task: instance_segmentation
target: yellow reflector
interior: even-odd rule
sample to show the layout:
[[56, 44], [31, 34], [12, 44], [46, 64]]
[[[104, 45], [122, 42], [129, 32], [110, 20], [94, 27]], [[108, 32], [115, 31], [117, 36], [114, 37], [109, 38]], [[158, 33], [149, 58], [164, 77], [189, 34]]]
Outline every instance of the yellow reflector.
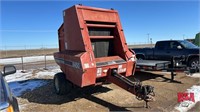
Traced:
[[12, 105], [11, 105], [7, 108], [7, 112], [14, 112]]

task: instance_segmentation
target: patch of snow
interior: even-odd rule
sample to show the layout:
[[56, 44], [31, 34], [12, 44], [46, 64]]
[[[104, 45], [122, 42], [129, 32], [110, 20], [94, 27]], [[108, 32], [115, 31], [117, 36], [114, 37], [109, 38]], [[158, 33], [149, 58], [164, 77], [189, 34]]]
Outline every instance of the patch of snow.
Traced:
[[26, 104], [21, 104], [17, 106], [19, 106], [19, 110], [22, 110], [27, 108], [30, 104], [24, 103]]
[[34, 70], [28, 70], [24, 73], [21, 72], [21, 70], [17, 70], [15, 74], [7, 75], [5, 78], [5, 79], [8, 83], [9, 87], [10, 85], [11, 90], [15, 96], [20, 96], [27, 91], [31, 91], [48, 83], [48, 80], [42, 79], [48, 76], [52, 76], [51, 77], [55, 75], [57, 73], [62, 71], [58, 67], [54, 66], [56, 67], [52, 67], [48, 70], [37, 70], [37, 72], [33, 74]]
[[[6, 65], [7, 64], [17, 64], [22, 63], [22, 58], [21, 57], [19, 58], [10, 58], [0, 59], [0, 64]], [[23, 62], [26, 63], [31, 62], [44, 61], [45, 60], [45, 56], [33, 56], [29, 57], [23, 57]], [[54, 60], [54, 58], [51, 54], [51, 56], [46, 56], [46, 60]]]
[[21, 71], [23, 70], [17, 70], [15, 74], [7, 75], [5, 78], [6, 81], [8, 82], [19, 81], [29, 79], [31, 76], [32, 78], [32, 70], [27, 71], [29, 72], [22, 73]]
[[52, 70], [45, 71], [41, 71], [37, 73], [35, 74], [37, 74], [36, 77], [39, 78], [45, 77], [48, 76], [53, 76], [57, 73], [62, 71], [59, 69], [50, 69]]
[[23, 81], [12, 82], [8, 83], [8, 84], [12, 91], [15, 96], [21, 96], [24, 92], [29, 91], [31, 91], [38, 87], [42, 86], [48, 83], [43, 80], [25, 80]]
[[187, 93], [194, 93], [194, 96], [195, 102], [189, 101], [184, 101], [178, 104], [175, 108], [175, 109], [180, 111], [181, 112], [186, 112], [191, 109], [191, 108], [195, 106], [196, 103], [200, 101], [200, 86], [195, 85], [193, 86], [189, 89], [187, 89]]
[[187, 76], [198, 78], [200, 78], [200, 73], [194, 73], [190, 75]]

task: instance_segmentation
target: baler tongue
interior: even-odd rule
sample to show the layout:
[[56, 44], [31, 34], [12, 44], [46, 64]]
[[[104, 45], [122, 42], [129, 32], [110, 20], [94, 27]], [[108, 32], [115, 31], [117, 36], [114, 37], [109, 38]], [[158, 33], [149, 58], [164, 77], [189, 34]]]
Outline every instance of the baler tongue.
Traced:
[[146, 105], [144, 106], [147, 108], [149, 108], [148, 102], [153, 101], [155, 101], [155, 97], [154, 99], [155, 94], [154, 91], [154, 87], [153, 87], [149, 85], [142, 85], [142, 84], [139, 80], [135, 79], [135, 81], [132, 81], [126, 77], [125, 77], [122, 75], [118, 74], [117, 70], [115, 69], [111, 69], [111, 74], [108, 79], [109, 79], [109, 81], [115, 84], [132, 93], [133, 94], [135, 94], [137, 99], [140, 100], [144, 100]]

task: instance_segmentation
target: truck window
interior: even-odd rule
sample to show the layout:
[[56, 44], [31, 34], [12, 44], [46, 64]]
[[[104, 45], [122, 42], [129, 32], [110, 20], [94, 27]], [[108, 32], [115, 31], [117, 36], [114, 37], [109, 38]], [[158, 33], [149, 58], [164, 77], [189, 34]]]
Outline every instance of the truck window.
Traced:
[[169, 45], [169, 49], [178, 49], [176, 48], [180, 45], [176, 42], [170, 42]]
[[199, 47], [193, 44], [192, 43], [185, 40], [181, 41], [179, 41], [182, 46], [184, 46], [184, 47], [189, 49], [194, 48], [199, 48]]
[[166, 43], [164, 42], [158, 42], [157, 41], [156, 46], [155, 48], [159, 50], [163, 50], [166, 49]]

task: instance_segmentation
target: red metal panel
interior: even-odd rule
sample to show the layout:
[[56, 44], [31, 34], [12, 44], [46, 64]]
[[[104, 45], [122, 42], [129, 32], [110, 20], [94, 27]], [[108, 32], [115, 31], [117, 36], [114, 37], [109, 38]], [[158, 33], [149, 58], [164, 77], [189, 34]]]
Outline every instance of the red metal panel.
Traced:
[[110, 75], [109, 71], [111, 70], [109, 69], [117, 69], [118, 71], [118, 73], [126, 73], [126, 71], [120, 71], [119, 66], [121, 66], [121, 69], [126, 70], [126, 64], [122, 64], [118, 65], [119, 64], [116, 64], [108, 66], [97, 67], [97, 71], [100, 67], [101, 71], [101, 73], [96, 75], [98, 76], [96, 78], [106, 77]]
[[[110, 75], [109, 70], [114, 68], [118, 70], [122, 75], [127, 76], [132, 75], [133, 70], [135, 67], [135, 61], [130, 60], [133, 55], [128, 49], [123, 32], [123, 30], [119, 18], [117, 11], [113, 10], [104, 9], [98, 8], [93, 8], [84, 6], [80, 6], [76, 5], [64, 11], [64, 24], [60, 27], [59, 32], [59, 49], [63, 52], [55, 53], [54, 57], [57, 58], [57, 62], [60, 66], [62, 71], [66, 74], [66, 78], [75, 84], [81, 87], [92, 85], [96, 83], [96, 79], [99, 78], [106, 77]], [[114, 46], [113, 48], [114, 56], [103, 57], [99, 58], [95, 58], [91, 42], [91, 39], [112, 39]], [[103, 28], [111, 28], [114, 32], [114, 34], [109, 36], [89, 36], [88, 27]], [[97, 67], [97, 63], [102, 63], [100, 62], [111, 63], [107, 65], [102, 65]], [[120, 60], [125, 61], [122, 63], [115, 63], [116, 60]]]
[[73, 67], [69, 66], [65, 66], [66, 67], [66, 71], [65, 75], [66, 73], [66, 78], [72, 82], [74, 84], [78, 86], [82, 87], [82, 77], [83, 71], [79, 69], [77, 69]]
[[[58, 52], [59, 53], [54, 53], [54, 58], [64, 59], [64, 55], [62, 53]], [[60, 67], [63, 72], [66, 73], [65, 68], [65, 64], [63, 63], [61, 63], [57, 61], [56, 62]]]
[[113, 56], [111, 57], [107, 57], [95, 58], [95, 61], [98, 62], [104, 62], [112, 60], [118, 60], [123, 59], [118, 56]]
[[95, 11], [91, 9], [83, 9], [83, 16], [84, 20], [89, 21], [97, 21], [97, 20], [101, 22], [116, 22], [117, 18], [115, 16], [115, 12], [108, 12], [104, 11], [106, 12], [99, 10], [95, 10]]
[[82, 74], [82, 80], [81, 87], [92, 85], [96, 83], [96, 68], [89, 68], [87, 69], [86, 69], [85, 73]]
[[126, 76], [128, 76], [133, 75], [135, 67], [135, 65], [132, 61], [128, 61], [130, 62], [127, 62], [126, 69], [127, 67], [126, 72]]
[[[80, 29], [82, 35], [84, 46], [81, 46], [85, 48], [85, 51], [92, 52], [94, 52], [93, 51], [89, 36], [87, 27], [86, 22], [83, 17], [83, 14], [82, 9], [75, 9], [77, 10], [77, 14], [78, 20], [80, 27], [81, 31]], [[76, 6], [76, 8], [79, 7], [79, 8], [82, 6]], [[94, 57], [93, 53], [92, 54], [93, 59]]]
[[90, 36], [90, 39], [113, 39], [115, 37], [113, 36]]
[[115, 25], [111, 25], [99, 24], [87, 24], [87, 27], [100, 27], [109, 28], [113, 28], [117, 26]]
[[78, 21], [78, 17], [77, 15], [75, 6], [72, 7], [64, 11], [64, 28], [65, 46], [66, 50], [72, 50], [81, 51], [85, 51], [83, 40], [82, 38], [84, 38], [81, 33], [81, 29]]
[[60, 51], [65, 51], [64, 38], [64, 29], [63, 24], [62, 24], [59, 29], [58, 32], [59, 46], [59, 51], [62, 52]]

